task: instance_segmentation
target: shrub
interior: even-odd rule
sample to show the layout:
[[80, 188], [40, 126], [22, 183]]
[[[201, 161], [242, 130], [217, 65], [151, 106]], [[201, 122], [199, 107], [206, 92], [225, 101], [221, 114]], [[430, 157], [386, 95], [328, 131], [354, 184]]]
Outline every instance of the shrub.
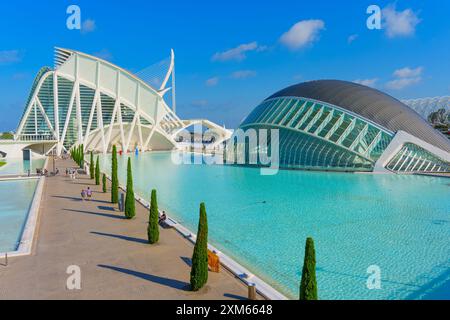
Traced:
[[90, 179], [94, 179], [94, 156], [92, 150], [90, 153], [90, 163], [89, 167], [90, 171]]
[[157, 200], [157, 194], [156, 190], [152, 190], [151, 195], [151, 200], [149, 218], [147, 233], [148, 233], [148, 240], [150, 244], [154, 244], [158, 242], [159, 240], [159, 228], [158, 224], [159, 220], [159, 214]]
[[105, 194], [107, 191], [107, 181], [106, 174], [103, 174], [102, 179], [102, 190]]
[[100, 185], [100, 171], [99, 156], [97, 156], [95, 170], [95, 181], [96, 185]]
[[316, 275], [316, 260], [315, 255], [314, 242], [312, 238], [308, 237], [306, 241], [304, 263], [302, 272], [302, 276], [300, 288], [300, 300], [318, 300], [317, 286]]
[[126, 198], [125, 200], [125, 215], [127, 219], [131, 219], [134, 218], [135, 214], [135, 200], [133, 186], [132, 174], [131, 165], [131, 159], [129, 158], [128, 157], [127, 176]]
[[202, 203], [200, 205], [200, 213], [198, 229], [197, 237], [196, 242], [194, 248], [192, 259], [192, 265], [190, 277], [191, 291], [197, 291], [203, 287], [207, 283], [208, 277], [208, 250], [207, 246], [208, 242], [208, 233], [207, 216], [204, 202]]

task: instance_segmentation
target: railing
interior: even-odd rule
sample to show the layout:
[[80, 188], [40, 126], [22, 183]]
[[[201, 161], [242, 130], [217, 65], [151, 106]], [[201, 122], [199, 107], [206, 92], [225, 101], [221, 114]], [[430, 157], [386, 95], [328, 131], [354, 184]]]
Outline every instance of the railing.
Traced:
[[16, 141], [56, 141], [55, 137], [51, 134], [36, 135], [32, 134], [31, 135], [21, 134], [23, 135], [19, 135], [15, 136]]

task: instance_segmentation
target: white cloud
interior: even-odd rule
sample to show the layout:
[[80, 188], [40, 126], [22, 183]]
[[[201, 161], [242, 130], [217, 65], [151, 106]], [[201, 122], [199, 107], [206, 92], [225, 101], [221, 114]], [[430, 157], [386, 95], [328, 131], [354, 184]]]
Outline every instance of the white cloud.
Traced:
[[256, 72], [251, 70], [238, 70], [240, 71], [236, 71], [231, 74], [231, 78], [236, 79], [244, 79], [256, 76]]
[[290, 30], [283, 34], [280, 39], [281, 43], [285, 45], [289, 48], [293, 50], [299, 49], [308, 45], [318, 40], [320, 31], [325, 28], [325, 23], [321, 20], [304, 20], [298, 22], [290, 28]]
[[422, 79], [423, 67], [412, 68], [407, 67], [398, 69], [393, 72], [393, 75], [396, 79], [387, 82], [386, 87], [393, 90], [400, 90], [415, 84], [419, 83]]
[[259, 46], [257, 42], [250, 42], [252, 43], [242, 44], [236, 47], [223, 52], [218, 52], [213, 55], [212, 60], [213, 61], [221, 61], [221, 62], [233, 60], [236, 61], [241, 61], [245, 59], [246, 59], [246, 53], [249, 52], [254, 51], [259, 52], [267, 50], [267, 46]]
[[96, 27], [96, 25], [95, 20], [89, 19], [87, 19], [82, 23], [81, 30], [82, 33], [87, 33], [95, 31]]
[[213, 77], [205, 81], [206, 86], [211, 87], [216, 86], [219, 82], [219, 77]]
[[421, 78], [419, 77], [415, 78], [405, 78], [397, 79], [390, 81], [386, 84], [387, 88], [395, 90], [400, 90], [417, 83], [421, 81]]
[[406, 68], [399, 69], [394, 71], [393, 75], [396, 77], [401, 78], [406, 78], [417, 77], [421, 76], [421, 75], [423, 71], [423, 67], [418, 67], [414, 69], [408, 68], [410, 67], [404, 67]]
[[349, 36], [347, 40], [347, 41], [349, 44], [353, 42], [357, 39], [359, 35], [357, 34], [353, 34]]
[[382, 10], [383, 26], [386, 30], [386, 35], [390, 38], [410, 36], [414, 35], [416, 27], [422, 20], [418, 18], [417, 14], [412, 11], [412, 9], [406, 9], [403, 11], [396, 11], [396, 7], [395, 4], [391, 4]]
[[352, 81], [355, 83], [360, 84], [365, 86], [374, 87], [375, 87], [376, 84], [378, 80], [378, 78], [373, 78], [371, 79], [359, 79]]
[[21, 61], [21, 56], [19, 50], [3, 50], [5, 51], [0, 51], [0, 64], [9, 64], [19, 62]]

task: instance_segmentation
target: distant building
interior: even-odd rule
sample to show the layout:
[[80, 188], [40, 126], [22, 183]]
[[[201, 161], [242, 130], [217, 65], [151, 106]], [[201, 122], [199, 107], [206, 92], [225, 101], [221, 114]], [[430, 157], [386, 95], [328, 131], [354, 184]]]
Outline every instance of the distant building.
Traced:
[[431, 114], [443, 109], [446, 113], [449, 118], [450, 114], [450, 96], [444, 96], [446, 97], [422, 98], [418, 99], [402, 100], [403, 103], [407, 105], [422, 116], [426, 120], [428, 120]]

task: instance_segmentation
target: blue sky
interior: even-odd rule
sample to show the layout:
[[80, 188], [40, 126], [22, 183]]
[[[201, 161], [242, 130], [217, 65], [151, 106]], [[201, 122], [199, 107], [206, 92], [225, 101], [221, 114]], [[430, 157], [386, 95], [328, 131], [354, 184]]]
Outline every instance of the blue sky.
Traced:
[[[183, 118], [205, 117], [228, 127], [235, 127], [262, 99], [291, 84], [316, 79], [339, 79], [362, 82], [400, 98], [415, 98], [450, 94], [450, 22], [448, 18], [450, 2], [445, 0], [351, 1], [308, 0], [282, 1], [133, 1], [2, 1], [0, 5], [0, 111], [0, 130], [15, 130], [34, 77], [42, 65], [53, 66], [53, 48], [57, 46], [70, 48], [100, 56], [135, 73], [167, 57], [172, 47], [176, 54], [178, 114]], [[366, 25], [367, 16], [366, 8], [375, 3], [382, 9], [382, 30], [369, 30]], [[66, 28], [67, 6], [75, 4], [81, 8], [82, 30], [70, 30]]]

